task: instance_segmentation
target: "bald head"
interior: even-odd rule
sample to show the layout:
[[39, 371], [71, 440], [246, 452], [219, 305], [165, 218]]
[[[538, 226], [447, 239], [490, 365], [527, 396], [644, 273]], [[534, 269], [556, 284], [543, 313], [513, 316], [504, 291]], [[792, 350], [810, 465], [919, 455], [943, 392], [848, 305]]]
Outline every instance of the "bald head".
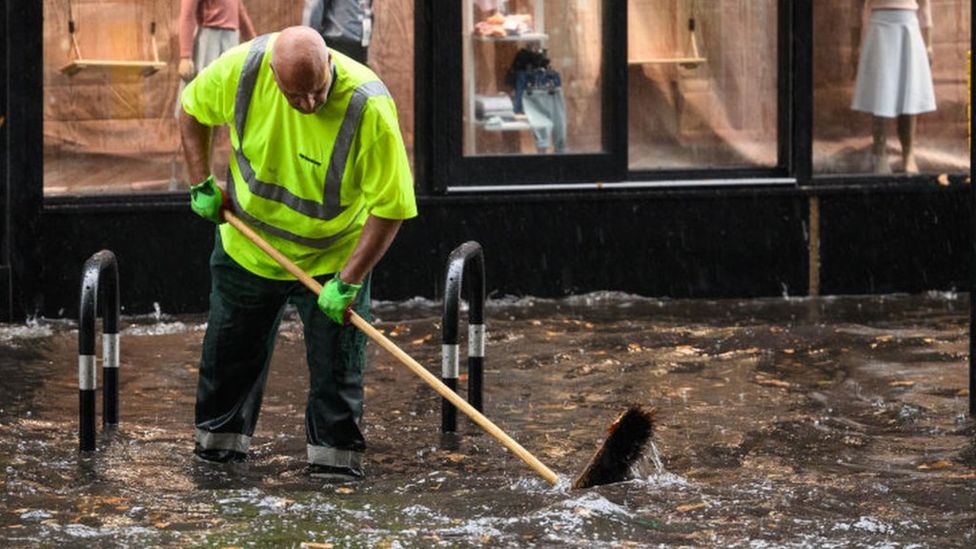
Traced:
[[331, 80], [329, 53], [324, 40], [319, 33], [309, 27], [296, 26], [284, 29], [277, 38], [271, 51], [271, 67], [274, 73], [276, 83], [292, 107], [306, 114], [314, 113], [324, 104]]

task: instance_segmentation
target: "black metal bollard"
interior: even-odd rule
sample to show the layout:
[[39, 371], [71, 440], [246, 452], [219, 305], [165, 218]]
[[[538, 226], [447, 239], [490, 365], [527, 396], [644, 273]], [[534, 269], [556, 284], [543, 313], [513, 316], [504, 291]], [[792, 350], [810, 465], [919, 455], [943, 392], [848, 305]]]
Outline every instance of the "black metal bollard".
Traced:
[[[485, 277], [482, 247], [477, 242], [469, 241], [452, 251], [448, 259], [444, 299], [444, 309], [442, 323], [442, 381], [453, 390], [457, 391], [459, 374], [458, 349], [459, 315], [463, 276], [466, 269], [469, 265], [474, 269], [474, 279], [468, 282], [469, 311], [468, 316], [468, 402], [477, 410], [482, 412], [485, 325], [484, 321]], [[442, 433], [457, 432], [457, 408], [442, 397]]]
[[93, 451], [95, 447], [95, 393], [97, 385], [95, 342], [95, 326], [99, 303], [98, 297], [100, 290], [104, 298], [102, 302], [103, 330], [103, 426], [115, 426], [118, 422], [118, 388], [119, 344], [118, 324], [119, 316], [119, 291], [117, 262], [114, 254], [108, 250], [102, 250], [90, 257], [83, 267], [79, 315], [79, 443], [80, 451]]

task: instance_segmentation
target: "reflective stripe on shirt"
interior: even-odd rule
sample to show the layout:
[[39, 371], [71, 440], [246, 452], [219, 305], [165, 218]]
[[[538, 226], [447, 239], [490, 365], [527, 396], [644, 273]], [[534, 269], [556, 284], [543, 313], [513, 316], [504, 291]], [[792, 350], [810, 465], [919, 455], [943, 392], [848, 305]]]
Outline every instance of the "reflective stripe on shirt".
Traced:
[[[266, 48], [269, 36], [263, 35], [254, 40], [243, 65], [235, 98], [234, 116], [239, 146], [234, 150], [240, 174], [252, 194], [282, 204], [298, 213], [311, 218], [326, 221], [334, 219], [345, 211], [340, 204], [342, 180], [355, 135], [368, 100], [374, 96], [391, 96], [383, 82], [371, 81], [360, 84], [353, 92], [334, 144], [324, 183], [324, 200], [320, 202], [299, 197], [284, 186], [259, 180], [252, 166], [243, 151], [246, 125], [251, 101]], [[310, 239], [260, 222], [252, 216], [246, 214], [238, 201], [232, 185], [228, 185], [236, 210], [267, 231], [297, 243], [318, 248], [324, 248], [348, 233], [348, 226], [331, 237]]]

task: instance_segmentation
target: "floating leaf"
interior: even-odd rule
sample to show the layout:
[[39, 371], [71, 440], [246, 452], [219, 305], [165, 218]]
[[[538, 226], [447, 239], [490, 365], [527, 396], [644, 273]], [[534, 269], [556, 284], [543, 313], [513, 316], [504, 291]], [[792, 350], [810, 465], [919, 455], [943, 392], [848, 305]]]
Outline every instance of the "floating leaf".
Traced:
[[917, 469], [922, 470], [928, 470], [945, 469], [950, 468], [954, 466], [953, 462], [944, 459], [933, 462], [928, 463], [924, 463], [918, 466]]
[[757, 377], [756, 382], [761, 385], [769, 386], [773, 386], [783, 388], [788, 388], [792, 387], [792, 384], [784, 380], [772, 379], [761, 377]]
[[976, 472], [970, 472], [968, 473], [955, 473], [947, 475], [947, 478], [958, 479], [976, 479]]
[[688, 345], [679, 345], [674, 349], [674, 353], [680, 355], [695, 355], [701, 353], [701, 349]]

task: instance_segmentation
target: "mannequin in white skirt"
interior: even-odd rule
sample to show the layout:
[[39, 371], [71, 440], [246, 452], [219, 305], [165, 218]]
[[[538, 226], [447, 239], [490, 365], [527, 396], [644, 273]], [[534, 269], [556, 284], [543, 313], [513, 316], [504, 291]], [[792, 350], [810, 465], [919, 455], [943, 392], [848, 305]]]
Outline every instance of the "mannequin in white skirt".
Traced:
[[914, 151], [916, 115], [936, 110], [934, 89], [931, 70], [932, 53], [931, 40], [931, 9], [929, 0], [858, 0], [863, 6], [862, 25], [852, 30], [852, 59], [856, 67], [856, 81], [852, 109], [873, 114], [873, 136], [872, 159], [874, 172], [880, 174], [891, 173], [887, 152], [887, 119], [896, 118], [904, 171], [908, 174], [919, 173]]

